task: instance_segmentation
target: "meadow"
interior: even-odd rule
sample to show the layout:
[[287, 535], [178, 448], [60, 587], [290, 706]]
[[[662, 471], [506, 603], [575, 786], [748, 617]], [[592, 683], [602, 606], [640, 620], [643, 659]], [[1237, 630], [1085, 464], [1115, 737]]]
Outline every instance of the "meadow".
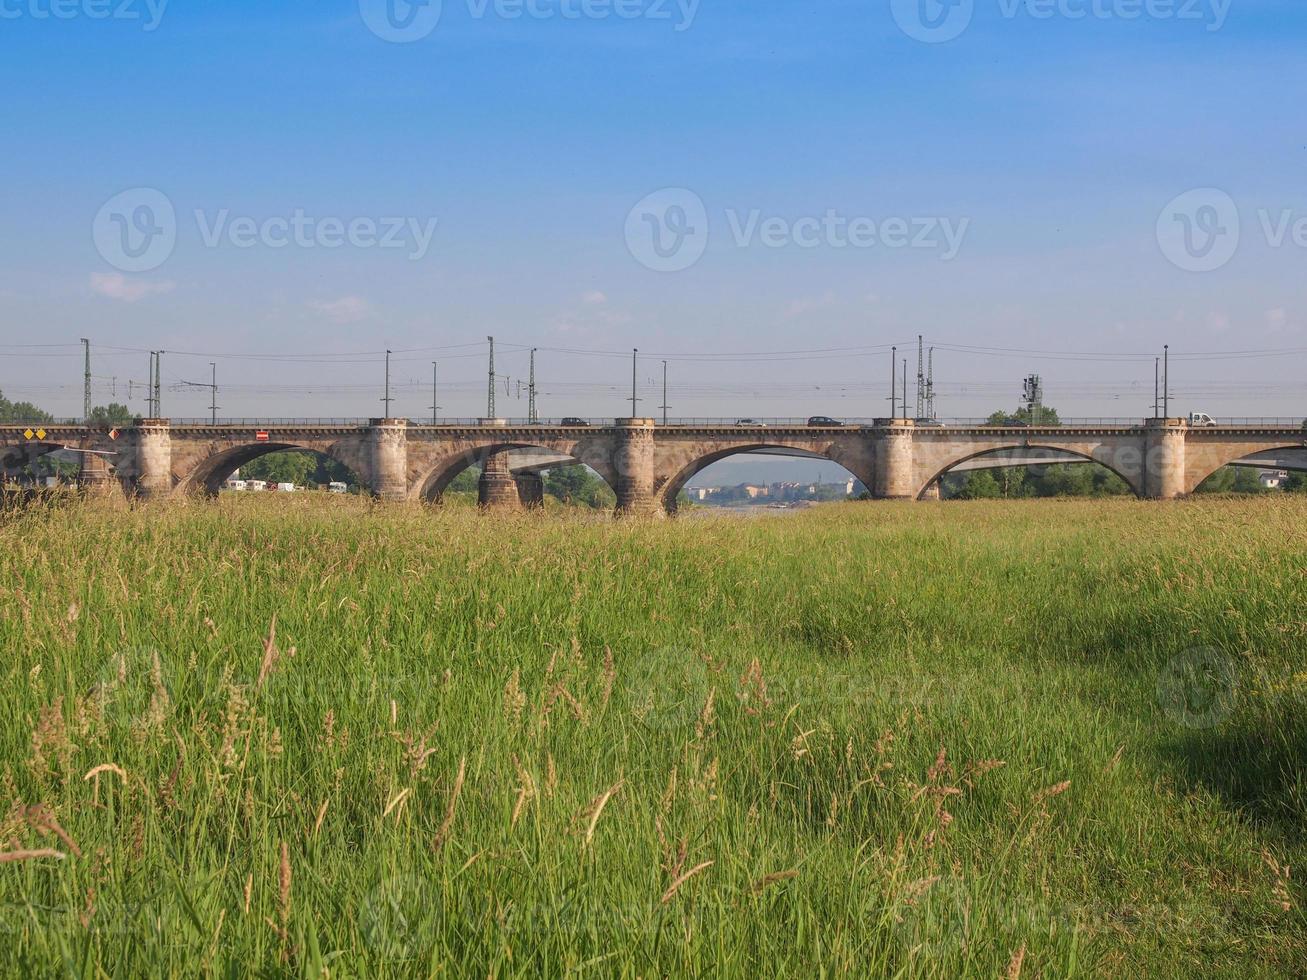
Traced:
[[484, 517], [467, 508], [390, 507], [319, 495], [167, 505], [94, 502], [33, 507], [3, 516], [0, 558], [0, 974], [7, 976], [894, 976], [899, 977], [1286, 976], [1307, 970], [1302, 867], [1307, 850], [1307, 498], [1208, 499], [1162, 504], [1120, 499], [838, 504], [780, 518], [619, 521], [567, 511]]

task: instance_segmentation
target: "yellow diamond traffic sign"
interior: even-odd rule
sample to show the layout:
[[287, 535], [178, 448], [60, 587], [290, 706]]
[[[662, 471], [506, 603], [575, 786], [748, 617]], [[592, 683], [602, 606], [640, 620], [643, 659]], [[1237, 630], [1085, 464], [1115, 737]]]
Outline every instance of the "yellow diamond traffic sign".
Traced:
[[36, 435], [38, 440], [44, 440], [46, 437], [46, 431], [43, 429], [37, 429]]
[[34, 433], [32, 429], [29, 428], [24, 431], [24, 437], [28, 440], [34, 439]]

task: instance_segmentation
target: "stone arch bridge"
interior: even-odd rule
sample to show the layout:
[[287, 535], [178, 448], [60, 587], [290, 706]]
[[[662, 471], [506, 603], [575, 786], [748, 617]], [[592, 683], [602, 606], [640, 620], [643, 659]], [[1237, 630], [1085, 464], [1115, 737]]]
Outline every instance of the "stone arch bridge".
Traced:
[[[495, 419], [476, 424], [418, 424], [405, 419], [378, 419], [355, 423], [175, 424], [166, 419], [141, 419], [118, 429], [82, 425], [0, 426], [0, 459], [7, 470], [47, 453], [65, 449], [80, 453], [82, 483], [120, 488], [144, 499], [191, 493], [214, 494], [235, 469], [271, 451], [309, 449], [346, 465], [375, 496], [385, 501], [436, 501], [455, 476], [472, 464], [481, 466], [479, 497], [486, 508], [530, 506], [543, 500], [542, 470], [559, 465], [587, 464], [614, 488], [620, 513], [659, 514], [674, 511], [677, 494], [701, 469], [733, 454], [769, 451], [828, 459], [854, 474], [876, 498], [913, 500], [937, 496], [941, 476], [986, 456], [1029, 452], [1097, 462], [1118, 474], [1140, 497], [1166, 500], [1186, 496], [1222, 465], [1278, 450], [1300, 453], [1307, 448], [1307, 428], [1290, 425], [1251, 425], [1193, 428], [1184, 419], [1148, 419], [1134, 425], [1033, 427], [920, 425], [907, 420], [879, 420], [869, 425], [826, 426], [660, 425], [649, 419], [618, 419], [607, 425], [508, 424]], [[549, 463], [530, 464], [528, 450]]]

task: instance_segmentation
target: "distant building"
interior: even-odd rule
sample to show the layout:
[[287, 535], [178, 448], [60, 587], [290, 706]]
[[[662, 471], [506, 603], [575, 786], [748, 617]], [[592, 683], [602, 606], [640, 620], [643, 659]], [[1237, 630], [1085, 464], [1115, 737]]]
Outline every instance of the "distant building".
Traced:
[[756, 499], [760, 497], [766, 497], [770, 496], [770, 489], [765, 486], [758, 486], [749, 484], [744, 484], [740, 490], [751, 499]]
[[1263, 489], [1277, 489], [1283, 486], [1289, 475], [1288, 471], [1280, 470], [1278, 471], [1261, 471], [1259, 474], [1259, 480]]

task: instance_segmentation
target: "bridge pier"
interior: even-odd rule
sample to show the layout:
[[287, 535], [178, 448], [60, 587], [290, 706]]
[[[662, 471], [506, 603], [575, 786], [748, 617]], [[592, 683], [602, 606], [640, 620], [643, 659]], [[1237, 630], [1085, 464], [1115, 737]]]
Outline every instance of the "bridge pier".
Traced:
[[540, 473], [532, 472], [518, 474], [515, 478], [521, 505], [528, 509], [535, 509], [543, 507], [545, 494], [543, 477]]
[[173, 488], [172, 469], [172, 455], [170, 421], [166, 419], [141, 419], [136, 428], [135, 461], [135, 493], [145, 499], [157, 499], [165, 497], [171, 493]]
[[371, 453], [372, 493], [382, 501], [401, 502], [407, 499], [407, 419], [370, 419], [369, 442]]
[[620, 516], [663, 517], [665, 513], [655, 493], [654, 419], [631, 418], [615, 420], [619, 438], [614, 451], [613, 467], [616, 475], [615, 493], [617, 500], [616, 513]]
[[1146, 443], [1143, 479], [1144, 497], [1152, 499], [1171, 500], [1186, 496], [1186, 435], [1188, 426], [1186, 420], [1174, 418], [1146, 420]]
[[523, 501], [519, 493], [519, 486], [510, 469], [510, 450], [500, 450], [487, 454], [482, 460], [480, 477], [478, 483], [478, 504], [484, 510], [512, 511], [520, 509]]
[[107, 457], [98, 453], [82, 452], [78, 477], [78, 484], [84, 491], [98, 495], [111, 493], [115, 489], [108, 459]]
[[876, 442], [875, 464], [876, 486], [871, 489], [874, 497], [881, 499], [900, 499], [915, 500], [920, 489], [914, 482], [914, 438], [915, 422], [905, 419], [877, 419], [876, 423], [877, 431], [873, 436]]

